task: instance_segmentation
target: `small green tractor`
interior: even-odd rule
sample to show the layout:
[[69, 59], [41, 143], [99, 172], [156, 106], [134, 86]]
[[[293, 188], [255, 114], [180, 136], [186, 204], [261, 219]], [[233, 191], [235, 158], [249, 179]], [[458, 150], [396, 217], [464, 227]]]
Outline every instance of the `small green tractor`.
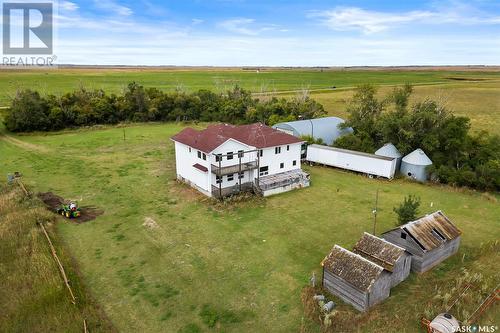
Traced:
[[69, 203], [71, 204], [65, 205], [67, 204], [62, 204], [60, 208], [57, 209], [57, 213], [62, 215], [66, 217], [67, 218], [76, 218], [80, 217], [81, 213], [81, 211], [77, 204], [73, 202]]

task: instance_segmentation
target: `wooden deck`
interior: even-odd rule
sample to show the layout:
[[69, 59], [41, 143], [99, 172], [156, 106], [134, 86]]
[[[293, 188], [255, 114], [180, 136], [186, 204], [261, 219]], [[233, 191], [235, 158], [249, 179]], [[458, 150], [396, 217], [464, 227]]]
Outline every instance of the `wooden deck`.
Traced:
[[290, 171], [271, 175], [262, 177], [260, 177], [259, 182], [259, 188], [263, 191], [285, 186], [295, 183], [305, 182], [309, 183], [309, 175], [300, 169]]

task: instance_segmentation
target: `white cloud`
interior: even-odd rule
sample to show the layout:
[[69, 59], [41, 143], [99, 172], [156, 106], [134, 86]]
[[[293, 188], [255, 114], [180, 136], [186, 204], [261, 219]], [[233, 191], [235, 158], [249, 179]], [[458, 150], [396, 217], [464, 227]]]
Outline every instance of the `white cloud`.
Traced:
[[366, 34], [371, 34], [379, 32], [405, 24], [413, 23], [416, 24], [444, 24], [449, 23], [461, 25], [485, 25], [500, 24], [500, 16], [494, 16], [483, 12], [461, 2], [452, 0], [447, 7], [443, 4], [436, 6], [431, 10], [421, 10], [402, 12], [386, 12], [366, 10], [358, 7], [337, 7], [330, 10], [309, 12], [309, 18], [319, 18], [322, 24], [334, 30], [341, 31], [358, 30]]
[[218, 26], [227, 30], [231, 32], [236, 33], [247, 35], [257, 35], [258, 31], [250, 28], [250, 24], [254, 23], [255, 21], [254, 19], [242, 18], [238, 18], [236, 19], [232, 19], [223, 21], [218, 24]]
[[355, 7], [337, 7], [336, 9], [312, 13], [310, 16], [321, 18], [323, 23], [331, 29], [342, 31], [349, 30], [360, 30], [368, 34], [383, 31], [395, 24], [412, 22], [429, 18], [433, 16], [433, 13], [426, 11], [414, 11], [403, 13], [389, 13], [370, 11]]
[[204, 23], [204, 20], [203, 19], [193, 18], [192, 21], [192, 25], [198, 25]]
[[230, 32], [250, 36], [256, 36], [264, 32], [269, 31], [281, 31], [277, 25], [271, 24], [263, 25], [257, 24], [255, 20], [250, 18], [233, 18], [235, 19], [230, 19], [219, 22], [217, 26], [226, 30]]
[[60, 1], [58, 5], [58, 7], [60, 10], [71, 11], [76, 11], [79, 7], [77, 4], [69, 1]]
[[129, 8], [125, 6], [119, 4], [112, 0], [94, 0], [94, 3], [97, 8], [112, 12], [113, 14], [121, 16], [129, 16], [133, 14], [133, 11]]

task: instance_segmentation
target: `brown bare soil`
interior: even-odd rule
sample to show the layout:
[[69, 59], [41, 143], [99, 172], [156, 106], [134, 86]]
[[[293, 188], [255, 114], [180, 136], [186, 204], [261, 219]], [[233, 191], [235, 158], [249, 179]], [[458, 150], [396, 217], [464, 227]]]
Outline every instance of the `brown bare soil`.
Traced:
[[[51, 211], [54, 211], [60, 207], [63, 203], [67, 205], [70, 201], [63, 198], [51, 192], [46, 192], [44, 193], [38, 193], [37, 197], [38, 196], [45, 204]], [[103, 214], [104, 210], [91, 206], [80, 206], [81, 212], [81, 216], [72, 220], [77, 223], [82, 223], [90, 221]]]

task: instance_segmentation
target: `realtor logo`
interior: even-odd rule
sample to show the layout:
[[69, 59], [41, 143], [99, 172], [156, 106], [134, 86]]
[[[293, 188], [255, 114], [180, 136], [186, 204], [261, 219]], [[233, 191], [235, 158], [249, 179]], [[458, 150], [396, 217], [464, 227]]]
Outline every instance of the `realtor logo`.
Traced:
[[38, 55], [52, 54], [53, 50], [53, 4], [49, 2], [28, 3], [4, 2], [2, 7], [3, 19], [3, 53], [11, 55], [27, 55], [40, 54]]

